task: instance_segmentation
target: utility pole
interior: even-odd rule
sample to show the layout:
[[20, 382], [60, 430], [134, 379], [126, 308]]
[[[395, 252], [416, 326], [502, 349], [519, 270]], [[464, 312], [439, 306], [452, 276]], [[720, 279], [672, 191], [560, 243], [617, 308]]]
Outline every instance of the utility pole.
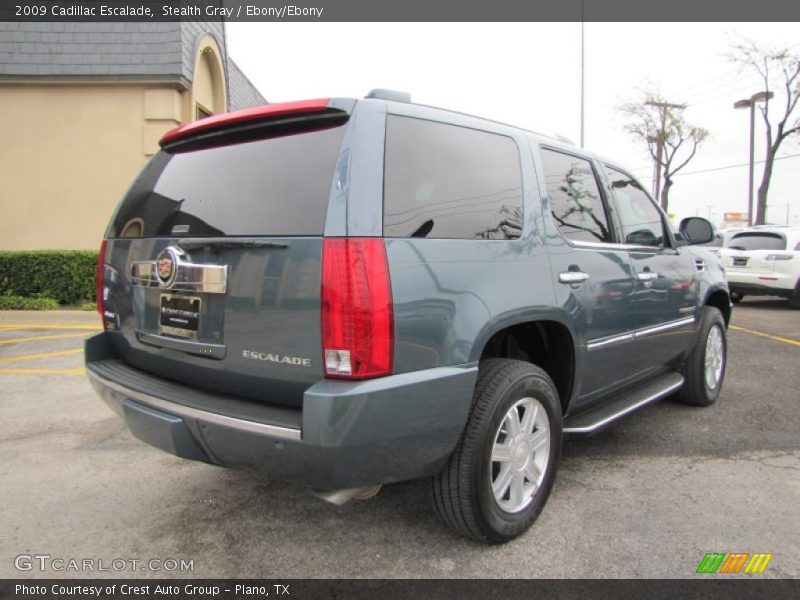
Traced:
[[584, 149], [585, 137], [585, 54], [585, 40], [584, 29], [585, 25], [584, 16], [584, 3], [583, 0], [581, 2], [581, 72], [580, 95], [580, 147]]
[[665, 130], [666, 126], [667, 113], [671, 109], [683, 110], [688, 105], [682, 104], [676, 104], [667, 102], [647, 101], [644, 105], [656, 107], [659, 111], [660, 115], [660, 127], [657, 134], [648, 140], [652, 143], [656, 143], [656, 159], [653, 190], [656, 200], [661, 203], [660, 193], [661, 191], [661, 172], [664, 146], [666, 139], [666, 134]]

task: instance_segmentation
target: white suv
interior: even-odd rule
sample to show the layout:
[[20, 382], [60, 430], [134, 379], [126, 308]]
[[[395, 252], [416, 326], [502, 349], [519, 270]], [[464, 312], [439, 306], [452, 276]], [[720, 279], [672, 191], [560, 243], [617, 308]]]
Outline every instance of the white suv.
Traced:
[[746, 295], [772, 295], [787, 298], [793, 308], [800, 309], [800, 227], [776, 226], [756, 226], [735, 233], [719, 251], [720, 256], [725, 267], [733, 301], [738, 302]]

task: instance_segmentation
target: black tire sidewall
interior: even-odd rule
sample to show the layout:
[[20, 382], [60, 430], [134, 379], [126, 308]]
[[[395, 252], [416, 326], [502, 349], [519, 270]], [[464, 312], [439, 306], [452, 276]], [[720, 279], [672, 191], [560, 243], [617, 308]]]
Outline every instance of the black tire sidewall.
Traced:
[[[707, 307], [704, 316], [704, 323], [701, 332], [701, 339], [699, 340], [698, 351], [695, 359], [697, 363], [695, 366], [697, 375], [701, 380], [697, 388], [701, 387], [705, 397], [706, 404], [711, 404], [716, 401], [721, 391], [725, 376], [727, 365], [727, 341], [725, 323], [720, 312], [716, 309], [712, 309]], [[708, 387], [705, 375], [705, 355], [710, 333], [714, 327], [718, 327], [720, 331], [723, 348], [723, 361], [721, 373], [716, 387], [712, 389]]]
[[[539, 514], [546, 502], [553, 485], [560, 457], [562, 441], [562, 428], [561, 411], [556, 392], [550, 381], [532, 372], [518, 378], [508, 385], [498, 397], [493, 398], [495, 405], [481, 437], [480, 459], [474, 464], [473, 482], [478, 493], [478, 502], [482, 516], [486, 523], [491, 541], [505, 541], [518, 535], [529, 527]], [[507, 412], [514, 403], [525, 397], [531, 397], [540, 402], [547, 414], [550, 431], [550, 446], [545, 476], [531, 503], [524, 509], [516, 513], [508, 513], [498, 506], [491, 489], [490, 463], [495, 434]]]

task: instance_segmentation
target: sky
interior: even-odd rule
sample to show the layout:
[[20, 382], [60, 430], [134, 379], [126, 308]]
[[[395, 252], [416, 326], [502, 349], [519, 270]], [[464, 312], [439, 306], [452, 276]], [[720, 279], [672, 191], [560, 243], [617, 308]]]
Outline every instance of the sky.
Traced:
[[[550, 135], [557, 133], [580, 142], [581, 52], [581, 23], [228, 23], [227, 30], [228, 52], [270, 103], [318, 97], [362, 97], [373, 87], [410, 91], [412, 101], [474, 114]], [[626, 166], [649, 188], [652, 182], [652, 163], [645, 145], [624, 132], [624, 119], [615, 108], [622, 103], [639, 99], [641, 87], [654, 84], [668, 101], [687, 104], [686, 120], [711, 132], [692, 161], [676, 175], [668, 210], [679, 218], [700, 214], [721, 226], [724, 213], [748, 210], [749, 110], [733, 110], [733, 103], [763, 89], [757, 74], [741, 70], [725, 56], [731, 44], [746, 38], [765, 45], [791, 47], [800, 54], [800, 37], [795, 23], [588, 23], [584, 25], [585, 75], [585, 148]], [[778, 154], [788, 158], [776, 161], [769, 196], [768, 222], [800, 224], [800, 136], [784, 142]], [[755, 160], [764, 160], [764, 124], [756, 114]], [[754, 188], [758, 187], [763, 166], [756, 163]]]

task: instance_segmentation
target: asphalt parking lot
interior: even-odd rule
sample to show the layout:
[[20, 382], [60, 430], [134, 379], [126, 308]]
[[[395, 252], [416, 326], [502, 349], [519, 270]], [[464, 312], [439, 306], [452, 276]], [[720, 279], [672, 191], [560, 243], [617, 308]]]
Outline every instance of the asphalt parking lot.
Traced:
[[497, 577], [692, 577], [705, 552], [765, 552], [775, 554], [762, 577], [800, 577], [800, 311], [792, 311], [780, 300], [748, 298], [734, 309], [726, 383], [717, 405], [707, 409], [690, 408], [667, 401], [646, 408], [594, 437], [568, 440], [553, 495], [539, 520], [525, 536], [503, 547], [482, 547], [452, 536], [438, 521], [430, 505], [426, 481], [387, 486], [375, 499], [334, 507], [306, 493], [302, 488], [249, 474], [178, 459], [137, 442], [91, 389], [82, 371], [82, 340], [99, 328], [96, 315], [84, 313], [0, 313], [0, 516], [0, 577], [81, 577], [92, 573], [14, 568], [19, 555], [111, 561], [191, 559], [194, 570], [181, 573], [135, 568], [93, 574], [115, 576], [268, 577]]

